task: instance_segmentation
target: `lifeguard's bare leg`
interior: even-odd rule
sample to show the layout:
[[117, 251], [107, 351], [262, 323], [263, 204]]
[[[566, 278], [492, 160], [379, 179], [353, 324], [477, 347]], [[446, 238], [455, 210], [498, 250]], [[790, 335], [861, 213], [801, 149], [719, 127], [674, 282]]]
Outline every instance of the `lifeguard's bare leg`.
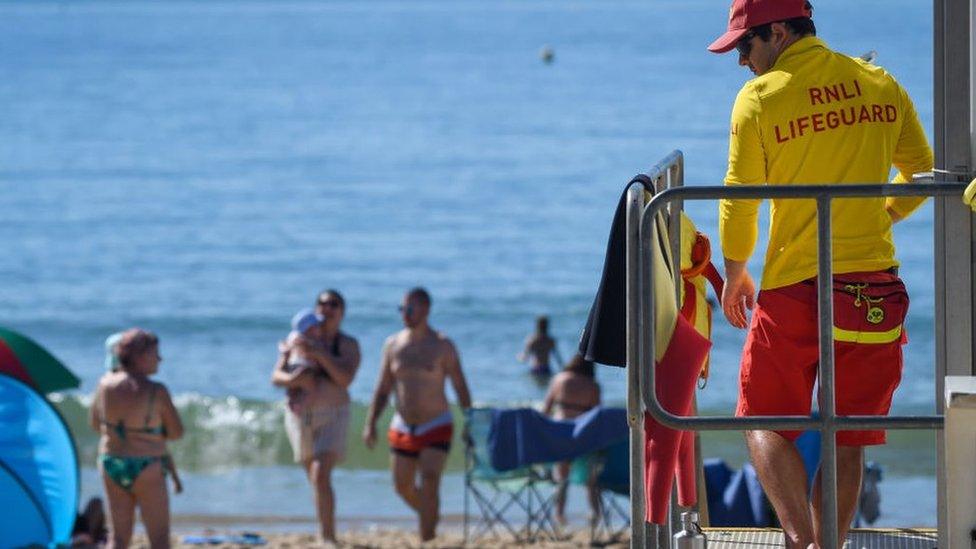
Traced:
[[792, 548], [797, 547], [805, 549], [816, 540], [809, 506], [807, 488], [807, 476], [802, 459], [793, 443], [773, 431], [747, 431], [746, 439], [752, 461], [764, 490], [776, 512], [784, 532], [787, 547]]
[[[837, 494], [839, 546], [842, 547], [855, 513], [861, 486], [861, 481], [863, 473], [863, 447], [857, 446], [837, 446]], [[818, 545], [821, 544], [820, 532], [821, 528], [821, 492], [820, 475], [818, 470], [814, 486], [812, 501], [813, 526]]]

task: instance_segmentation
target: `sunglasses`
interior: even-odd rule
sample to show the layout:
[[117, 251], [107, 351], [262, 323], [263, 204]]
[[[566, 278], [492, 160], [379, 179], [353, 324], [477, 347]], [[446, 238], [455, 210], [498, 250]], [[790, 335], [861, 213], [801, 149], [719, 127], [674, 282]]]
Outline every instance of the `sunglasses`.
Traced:
[[406, 316], [410, 316], [412, 315], [414, 311], [414, 307], [411, 305], [399, 305], [397, 308], [399, 312], [406, 315]]
[[321, 300], [317, 302], [319, 306], [331, 308], [340, 308], [341, 304], [335, 300]]
[[742, 56], [747, 57], [750, 55], [753, 46], [751, 40], [757, 36], [755, 32], [750, 30], [750, 31], [743, 35], [740, 39], [736, 44], [736, 49]]

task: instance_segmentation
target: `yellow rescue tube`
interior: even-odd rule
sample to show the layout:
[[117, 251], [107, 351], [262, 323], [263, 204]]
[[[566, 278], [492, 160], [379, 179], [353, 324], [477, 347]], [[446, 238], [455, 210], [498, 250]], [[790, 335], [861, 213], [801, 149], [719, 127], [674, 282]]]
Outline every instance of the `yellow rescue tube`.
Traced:
[[964, 193], [963, 198], [964, 202], [970, 206], [976, 212], [976, 179], [973, 179], [967, 187]]

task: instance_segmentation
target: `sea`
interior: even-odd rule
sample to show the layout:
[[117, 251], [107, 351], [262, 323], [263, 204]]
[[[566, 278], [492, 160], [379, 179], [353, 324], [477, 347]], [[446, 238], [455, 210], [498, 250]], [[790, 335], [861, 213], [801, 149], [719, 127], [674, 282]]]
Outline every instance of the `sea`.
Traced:
[[[188, 490], [171, 501], [176, 520], [311, 529], [314, 506], [303, 472], [293, 464], [282, 426], [283, 394], [269, 383], [277, 342], [287, 334], [290, 318], [325, 288], [339, 288], [349, 303], [343, 329], [360, 340], [364, 360], [350, 389], [354, 403], [348, 458], [335, 475], [340, 520], [370, 524], [413, 520], [390, 486], [386, 451], [369, 451], [358, 441], [365, 410], [377, 379], [382, 341], [401, 327], [396, 307], [405, 289], [422, 284], [433, 295], [432, 325], [453, 338], [477, 404], [495, 406], [537, 406], [545, 393], [515, 358], [538, 315], [548, 315], [563, 356], [573, 353], [599, 281], [611, 218], [626, 182], [676, 148], [685, 154], [687, 185], [720, 185], [725, 174], [729, 113], [736, 91], [752, 76], [732, 55], [717, 56], [704, 49], [727, 23], [727, 3], [714, 0], [60, 0], [0, 1], [0, 239], [7, 259], [0, 264], [0, 322], [41, 342], [82, 379], [80, 389], [53, 396], [72, 429], [80, 451], [83, 499], [103, 491], [94, 466], [96, 438], [86, 425], [86, 405], [103, 369], [103, 339], [116, 330], [139, 325], [160, 334], [163, 362], [157, 378], [171, 389], [189, 431], [171, 446]], [[930, 139], [933, 134], [932, 4], [915, 0], [814, 1], [819, 34], [831, 47], [855, 56], [871, 51], [911, 94]], [[904, 379], [893, 404], [896, 413], [934, 412], [933, 209], [929, 204], [895, 228], [898, 253], [912, 298]], [[888, 445], [867, 452], [883, 469], [880, 525], [929, 526], [936, 524], [934, 434], [895, 431]], [[730, 327], [716, 310], [711, 378], [697, 397], [704, 414], [732, 413], [743, 332]], [[704, 453], [738, 467], [746, 458], [740, 434], [705, 434]], [[463, 512], [462, 454], [455, 446], [442, 492], [445, 515]], [[624, 404], [624, 371], [600, 366], [597, 374], [607, 405]], [[717, 245], [717, 209], [714, 203], [688, 202], [685, 209]], [[761, 272], [761, 246], [750, 267]], [[579, 493], [573, 513], [586, 512]]]

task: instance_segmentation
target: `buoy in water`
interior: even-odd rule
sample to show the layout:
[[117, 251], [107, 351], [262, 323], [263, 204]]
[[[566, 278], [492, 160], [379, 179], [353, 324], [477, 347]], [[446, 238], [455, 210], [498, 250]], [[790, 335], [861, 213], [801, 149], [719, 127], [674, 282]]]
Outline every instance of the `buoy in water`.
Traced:
[[542, 48], [539, 55], [542, 61], [547, 64], [551, 64], [554, 60], [555, 54], [553, 48], [547, 45]]

